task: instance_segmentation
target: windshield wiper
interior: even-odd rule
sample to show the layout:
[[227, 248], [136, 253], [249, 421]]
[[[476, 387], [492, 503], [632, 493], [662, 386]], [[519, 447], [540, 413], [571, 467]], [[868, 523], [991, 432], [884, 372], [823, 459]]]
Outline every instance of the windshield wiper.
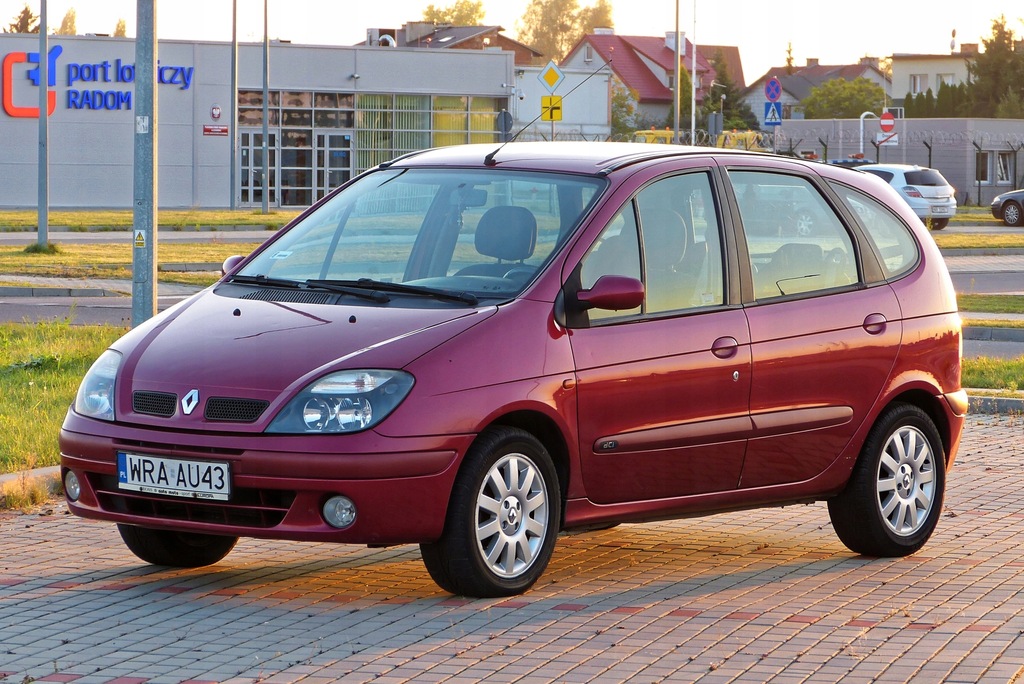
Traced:
[[361, 278], [357, 280], [309, 280], [306, 284], [323, 286], [368, 288], [377, 291], [415, 295], [428, 296], [445, 301], [451, 301], [475, 306], [479, 301], [476, 296], [468, 292], [447, 290], [422, 286], [412, 285], [374, 280], [369, 278]]
[[336, 283], [329, 281], [308, 280], [304, 282], [275, 278], [271, 278], [261, 275], [254, 276], [246, 275], [233, 275], [229, 281], [233, 282], [272, 287], [280, 287], [294, 289], [316, 289], [349, 295], [379, 303], [386, 303], [391, 300], [384, 292], [369, 290], [359, 287], [346, 286], [342, 283]]

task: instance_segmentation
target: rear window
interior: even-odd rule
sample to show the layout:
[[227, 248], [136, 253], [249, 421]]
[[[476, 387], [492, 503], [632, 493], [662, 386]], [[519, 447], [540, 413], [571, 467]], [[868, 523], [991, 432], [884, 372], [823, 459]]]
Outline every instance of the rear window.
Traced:
[[881, 260], [881, 265], [887, 279], [895, 278], [908, 272], [917, 264], [919, 257], [919, 248], [908, 227], [904, 224], [886, 207], [874, 198], [847, 186], [832, 182], [833, 187], [845, 203], [857, 216]]
[[892, 172], [885, 171], [874, 169], [862, 169], [865, 171], [881, 178], [887, 182], [887, 183], [891, 181], [894, 175]]
[[948, 185], [944, 177], [937, 171], [933, 169], [921, 169], [923, 170], [910, 171], [906, 172], [906, 180], [909, 185], [920, 186], [944, 186]]

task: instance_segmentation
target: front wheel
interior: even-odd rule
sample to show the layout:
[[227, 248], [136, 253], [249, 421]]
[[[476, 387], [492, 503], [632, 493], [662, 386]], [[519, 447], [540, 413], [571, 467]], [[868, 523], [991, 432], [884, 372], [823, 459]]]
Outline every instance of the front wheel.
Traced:
[[918, 407], [907, 404], [895, 404], [884, 412], [871, 430], [845, 490], [827, 504], [833, 526], [841, 541], [854, 552], [875, 557], [898, 557], [914, 553], [922, 547], [936, 527], [942, 509], [945, 481], [945, 458], [941, 440], [932, 419]]
[[485, 431], [470, 450], [456, 479], [442, 537], [438, 542], [420, 545], [423, 561], [430, 575], [441, 588], [451, 593], [482, 598], [508, 596], [521, 593], [533, 585], [545, 569], [552, 554], [560, 523], [561, 501], [557, 476], [551, 458], [541, 443], [529, 433], [516, 428], [500, 427]]
[[146, 528], [132, 525], [118, 524], [118, 530], [126, 546], [140, 559], [151, 564], [172, 567], [193, 568], [211, 565], [223, 559], [231, 550], [237, 542], [238, 537], [179, 532], [167, 530]]
[[1002, 218], [1005, 225], [1013, 227], [1021, 225], [1024, 221], [1024, 217], [1022, 217], [1022, 210], [1021, 205], [1009, 200], [1003, 208], [1003, 216]]

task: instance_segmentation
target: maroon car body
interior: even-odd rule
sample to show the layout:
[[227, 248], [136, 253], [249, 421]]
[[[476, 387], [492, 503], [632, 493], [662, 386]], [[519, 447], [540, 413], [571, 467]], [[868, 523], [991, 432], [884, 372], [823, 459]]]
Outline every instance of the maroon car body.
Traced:
[[[414, 153], [371, 170], [314, 206], [227, 273], [217, 284], [126, 334], [90, 371], [60, 433], [62, 470], [73, 513], [118, 523], [126, 544], [145, 561], [171, 565], [203, 565], [221, 560], [239, 536], [381, 545], [419, 542], [432, 577], [451, 592], [487, 596], [522, 592], [540, 577], [560, 530], [826, 499], [836, 532], [853, 551], [898, 556], [921, 548], [938, 521], [946, 472], [955, 458], [967, 405], [960, 383], [960, 325], [954, 292], [939, 252], [919, 221], [886, 183], [862, 172], [769, 155], [669, 146], [602, 143], [513, 143], [454, 147]], [[790, 230], [810, 206], [815, 215], [813, 232]]]

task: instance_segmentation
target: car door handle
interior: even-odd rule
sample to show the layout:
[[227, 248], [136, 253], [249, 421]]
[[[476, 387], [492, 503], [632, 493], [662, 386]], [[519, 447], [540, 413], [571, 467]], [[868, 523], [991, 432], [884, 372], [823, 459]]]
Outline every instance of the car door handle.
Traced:
[[716, 339], [711, 346], [711, 352], [717, 357], [721, 359], [727, 359], [736, 355], [739, 343], [734, 337], [727, 336]]
[[864, 318], [863, 327], [866, 332], [872, 335], [877, 335], [883, 333], [887, 326], [887, 319], [883, 314], [877, 313], [873, 313]]

